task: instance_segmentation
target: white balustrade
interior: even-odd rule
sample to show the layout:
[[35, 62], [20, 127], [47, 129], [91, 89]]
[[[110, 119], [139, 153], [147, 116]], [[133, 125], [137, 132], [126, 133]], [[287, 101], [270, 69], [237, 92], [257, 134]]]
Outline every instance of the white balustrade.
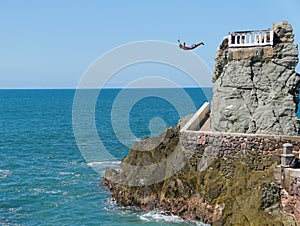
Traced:
[[242, 47], [261, 46], [265, 46], [269, 45], [272, 46], [273, 44], [273, 30], [261, 30], [257, 31], [253, 31], [235, 32], [230, 32], [228, 37], [229, 41], [229, 47]]

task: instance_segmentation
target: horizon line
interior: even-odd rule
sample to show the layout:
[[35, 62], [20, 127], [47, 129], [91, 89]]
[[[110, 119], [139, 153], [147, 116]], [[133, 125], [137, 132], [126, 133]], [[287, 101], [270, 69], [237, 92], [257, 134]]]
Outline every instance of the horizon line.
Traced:
[[[213, 88], [213, 86], [205, 86], [201, 87], [191, 86], [185, 86], [183, 87], [105, 87], [101, 88], [102, 89], [171, 89], [188, 88]], [[45, 88], [39, 87], [28, 87], [30, 88], [24, 87], [20, 88], [14, 87], [10, 88], [0, 88], [0, 90], [78, 90], [79, 88], [67, 87], [50, 87]], [[80, 89], [89, 90], [100, 89], [100, 88], [94, 87], [96, 88], [81, 88]]]

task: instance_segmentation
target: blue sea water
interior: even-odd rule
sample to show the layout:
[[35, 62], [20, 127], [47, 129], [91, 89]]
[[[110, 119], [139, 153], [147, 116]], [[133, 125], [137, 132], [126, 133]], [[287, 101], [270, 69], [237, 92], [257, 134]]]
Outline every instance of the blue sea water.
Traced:
[[[102, 182], [102, 175], [95, 172], [91, 166], [96, 165], [101, 166], [101, 162], [86, 162], [81, 153], [74, 137], [72, 122], [72, 109], [75, 90], [0, 90], [0, 225], [138, 225], [196, 225], [201, 223], [184, 221], [176, 216], [168, 216], [158, 211], [152, 211], [148, 212], [139, 210], [132, 207], [119, 207], [111, 200], [109, 190], [98, 185]], [[156, 95], [149, 95], [149, 89], [147, 96], [139, 100], [131, 107], [128, 117], [130, 129], [137, 139], [147, 136], [154, 135], [149, 128], [149, 121], [154, 118], [161, 118], [167, 127], [175, 125], [181, 116], [171, 103]], [[128, 145], [122, 143], [116, 135], [111, 122], [111, 113], [116, 99], [121, 90], [117, 89], [105, 89], [100, 92], [95, 109], [95, 118], [98, 134], [105, 148], [119, 161], [128, 153]], [[189, 94], [197, 109], [206, 99], [201, 89], [184, 89]], [[181, 97], [177, 89], [162, 89], [158, 92], [168, 93], [180, 100]], [[129, 92], [138, 94], [143, 93], [144, 89], [134, 89]], [[205, 89], [206, 97], [211, 99], [211, 89]], [[135, 140], [127, 140], [130, 145]], [[108, 165], [103, 163], [103, 170]], [[163, 129], [158, 127], [158, 132]], [[127, 133], [126, 127], [123, 133]]]

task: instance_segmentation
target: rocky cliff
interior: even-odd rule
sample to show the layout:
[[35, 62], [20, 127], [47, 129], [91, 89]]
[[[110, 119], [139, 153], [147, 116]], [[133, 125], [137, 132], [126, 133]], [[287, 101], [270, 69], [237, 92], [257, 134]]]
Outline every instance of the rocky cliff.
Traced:
[[[281, 189], [274, 181], [273, 169], [278, 163], [278, 157], [283, 143], [289, 142], [299, 149], [299, 139], [294, 140], [290, 137], [253, 135], [191, 131], [180, 131], [187, 119], [182, 119], [176, 127], [170, 127], [156, 138], [146, 138], [134, 144], [128, 155], [123, 159], [118, 170], [110, 169], [106, 170], [102, 184], [112, 191], [112, 196], [118, 204], [125, 206], [135, 206], [144, 210], [160, 209], [188, 220], [197, 220], [214, 225], [297, 225], [293, 216], [285, 212], [281, 200]], [[216, 60], [216, 66], [213, 79], [215, 83], [211, 119], [213, 130], [218, 131], [253, 133], [297, 134], [299, 127], [295, 118], [297, 105], [299, 76], [295, 71], [295, 67], [298, 61], [298, 53], [297, 46], [293, 44], [293, 38], [292, 27], [287, 22], [274, 24], [275, 41], [274, 46], [243, 48], [228, 48], [228, 39], [224, 40], [217, 53]], [[295, 206], [289, 204], [284, 207], [291, 213], [295, 210]]]
[[[136, 150], [135, 146], [141, 146], [136, 143], [123, 160], [119, 170], [107, 169], [102, 184], [106, 186], [111, 190], [113, 199], [121, 206], [134, 206], [146, 210], [159, 209], [171, 214], [177, 215], [187, 220], [195, 220], [214, 225], [284, 225], [289, 226], [296, 225], [294, 218], [282, 211], [280, 200], [280, 187], [274, 183], [273, 168], [276, 164], [276, 160], [273, 155], [267, 155], [263, 151], [244, 155], [239, 146], [233, 147], [228, 146], [227, 150], [231, 149], [231, 153], [219, 153], [219, 145], [226, 146], [225, 142], [221, 142], [219, 137], [199, 140], [194, 148], [185, 148], [180, 139], [180, 124], [174, 128], [169, 128], [163, 133], [167, 134], [163, 140], [161, 145], [151, 150]], [[181, 151], [187, 160], [181, 170], [169, 177], [169, 171], [179, 160], [167, 161], [165, 171], [160, 171], [165, 180], [156, 183], [145, 185], [141, 184], [133, 186], [129, 185], [139, 173], [132, 168], [127, 168], [126, 163], [135, 166], [147, 166], [164, 160], [175, 153], [177, 145], [181, 145]], [[151, 146], [157, 138], [147, 138], [142, 141], [144, 146]], [[208, 166], [201, 169], [200, 165], [205, 165], [213, 152], [217, 153]], [[143, 175], [151, 179], [153, 175], [152, 171]], [[259, 161], [253, 159], [252, 155], [256, 157]]]
[[232, 47], [228, 48], [228, 39], [224, 39], [217, 52], [215, 59], [216, 63], [213, 77], [214, 87], [214, 94], [212, 104], [211, 123], [213, 132], [214, 131], [266, 134], [287, 135], [293, 135], [298, 134], [299, 128], [299, 124], [296, 117], [298, 102], [299, 76], [294, 70], [298, 62], [298, 46], [293, 44], [294, 36], [292, 26], [286, 22], [274, 23], [273, 29], [274, 31], [274, 45], [261, 47], [246, 47], [240, 48]]

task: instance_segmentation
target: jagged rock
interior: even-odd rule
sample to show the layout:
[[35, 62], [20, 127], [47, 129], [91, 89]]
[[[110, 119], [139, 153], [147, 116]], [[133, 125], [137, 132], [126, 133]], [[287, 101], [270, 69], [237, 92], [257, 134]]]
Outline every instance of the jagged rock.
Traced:
[[274, 46], [238, 48], [228, 48], [228, 40], [225, 39], [219, 48], [216, 55], [216, 65], [213, 77], [214, 85], [214, 94], [212, 104], [211, 123], [212, 131], [268, 134], [285, 135], [298, 135], [299, 127], [299, 123], [296, 118], [298, 101], [299, 75], [295, 71], [298, 61], [298, 46], [293, 44], [294, 38], [292, 26], [286, 22], [274, 23]]
[[293, 42], [294, 40], [294, 36], [292, 27], [288, 22], [284, 21], [283, 22], [279, 22], [274, 24], [273, 28], [275, 35], [275, 40], [281, 42]]

